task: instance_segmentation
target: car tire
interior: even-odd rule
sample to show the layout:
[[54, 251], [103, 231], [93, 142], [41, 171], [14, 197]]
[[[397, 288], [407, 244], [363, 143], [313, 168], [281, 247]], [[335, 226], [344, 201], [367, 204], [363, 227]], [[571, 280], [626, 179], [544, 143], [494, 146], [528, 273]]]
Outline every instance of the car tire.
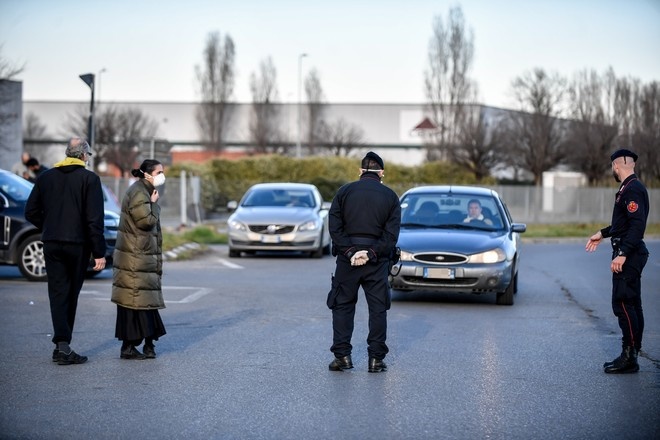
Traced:
[[45, 260], [43, 249], [43, 244], [38, 234], [28, 236], [19, 246], [17, 262], [19, 270], [24, 277], [31, 281], [46, 281], [47, 279]]
[[514, 305], [514, 294], [516, 289], [517, 281], [517, 272], [510, 282], [508, 286], [504, 292], [497, 292], [496, 303], [498, 305]]
[[324, 248], [322, 244], [321, 245], [317, 250], [310, 252], [310, 257], [313, 258], [323, 258]]
[[232, 258], [239, 258], [241, 255], [241, 253], [242, 252], [230, 249], [229, 250], [229, 257]]
[[311, 252], [310, 253], [310, 257], [313, 258], [322, 258], [325, 253], [325, 248], [323, 244], [323, 240], [324, 234], [322, 229], [321, 234], [319, 239], [320, 241], [319, 248]]

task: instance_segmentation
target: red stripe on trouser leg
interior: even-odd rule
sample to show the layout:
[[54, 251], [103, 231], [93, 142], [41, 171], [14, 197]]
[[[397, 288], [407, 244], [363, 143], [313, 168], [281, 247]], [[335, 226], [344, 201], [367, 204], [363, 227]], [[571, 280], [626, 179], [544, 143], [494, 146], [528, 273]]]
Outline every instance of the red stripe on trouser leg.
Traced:
[[627, 320], [630, 336], [631, 346], [635, 347], [635, 340], [630, 318], [627, 312], [625, 303], [622, 300], [621, 304], [622, 308]]

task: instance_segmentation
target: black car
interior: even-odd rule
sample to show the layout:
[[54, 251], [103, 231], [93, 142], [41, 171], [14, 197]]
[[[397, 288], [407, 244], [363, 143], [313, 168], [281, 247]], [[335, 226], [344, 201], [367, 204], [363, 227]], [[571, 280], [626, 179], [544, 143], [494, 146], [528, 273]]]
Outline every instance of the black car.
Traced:
[[392, 268], [391, 287], [403, 294], [414, 290], [456, 293], [484, 294], [495, 293], [497, 305], [512, 305], [517, 288], [518, 269], [521, 251], [519, 234], [525, 232], [526, 225], [513, 222], [508, 210], [496, 191], [485, 188], [461, 186], [424, 186], [411, 189], [401, 197], [402, 218], [399, 239], [397, 245], [401, 251], [399, 263]]
[[[0, 264], [11, 265], [17, 265], [23, 276], [32, 281], [43, 281], [47, 280], [41, 235], [37, 228], [26, 220], [24, 215], [25, 205], [33, 187], [32, 183], [8, 171], [0, 169], [0, 221], [2, 225], [2, 233], [0, 237]], [[107, 246], [106, 257], [106, 267], [111, 267], [119, 220], [119, 214], [113, 210], [107, 209], [117, 205], [116, 200], [111, 192], [107, 187], [103, 186], [105, 203], [104, 228], [104, 234]], [[88, 273], [92, 276], [98, 273], [90, 269]]]

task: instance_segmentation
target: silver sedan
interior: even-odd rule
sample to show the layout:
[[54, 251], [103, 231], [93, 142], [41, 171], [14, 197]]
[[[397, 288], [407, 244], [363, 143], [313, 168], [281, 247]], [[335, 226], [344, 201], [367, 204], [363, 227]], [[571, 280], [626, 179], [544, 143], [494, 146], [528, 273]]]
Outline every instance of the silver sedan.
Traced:
[[314, 185], [298, 183], [263, 183], [252, 186], [244, 195], [239, 203], [229, 202], [228, 208], [235, 211], [228, 219], [228, 240], [230, 257], [240, 257], [242, 252], [253, 253], [259, 251], [298, 251], [307, 252], [312, 257], [319, 258], [330, 253], [331, 241], [328, 229], [328, 216], [329, 204], [324, 202], [319, 191]]

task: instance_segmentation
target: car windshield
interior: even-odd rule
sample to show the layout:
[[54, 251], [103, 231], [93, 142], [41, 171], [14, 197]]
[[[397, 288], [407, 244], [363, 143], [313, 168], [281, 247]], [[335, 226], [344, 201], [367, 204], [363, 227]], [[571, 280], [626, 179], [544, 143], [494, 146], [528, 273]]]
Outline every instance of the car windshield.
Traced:
[[503, 228], [502, 214], [495, 198], [491, 196], [478, 196], [467, 194], [443, 193], [416, 193], [408, 195], [401, 200], [402, 221], [400, 226], [411, 228], [465, 229], [498, 230]]
[[31, 192], [33, 185], [32, 183], [20, 177], [13, 174], [2, 172], [4, 173], [0, 173], [0, 188], [5, 195], [16, 202], [26, 202]]
[[315, 200], [311, 191], [303, 189], [255, 189], [248, 194], [242, 204], [245, 207], [316, 207]]

